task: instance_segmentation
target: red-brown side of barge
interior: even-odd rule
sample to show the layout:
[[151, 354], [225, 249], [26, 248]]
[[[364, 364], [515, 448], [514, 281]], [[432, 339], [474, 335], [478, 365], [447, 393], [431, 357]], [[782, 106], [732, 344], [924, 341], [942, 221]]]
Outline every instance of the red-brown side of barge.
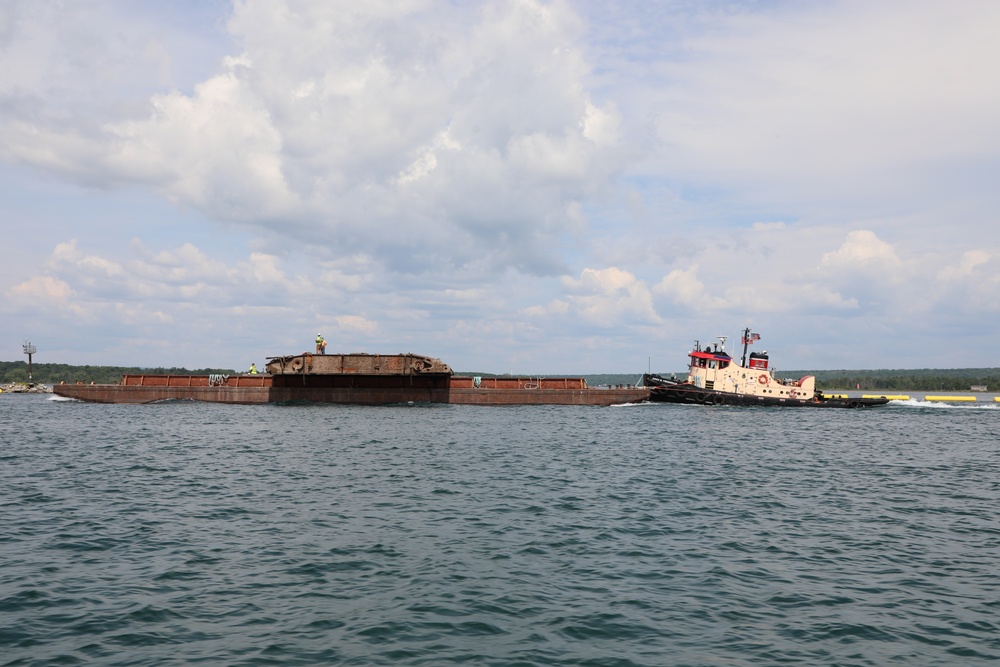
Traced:
[[270, 402], [272, 378], [268, 375], [240, 375], [224, 376], [202, 375], [124, 375], [120, 384], [61, 384], [53, 386], [53, 392], [58, 395], [85, 401], [103, 403], [127, 403], [138, 404], [172, 400], [192, 400], [210, 402], [240, 404], [257, 404]]
[[252, 404], [301, 401], [346, 404], [446, 403], [464, 405], [500, 406], [505, 405], [587, 405], [602, 406], [640, 402], [649, 399], [649, 389], [640, 387], [589, 388], [583, 378], [481, 378], [478, 382], [472, 377], [437, 375], [414, 376], [240, 375], [213, 380], [208, 376], [160, 375], [126, 375], [120, 384], [63, 384], [54, 386], [54, 393], [69, 398], [98, 403], [147, 403], [171, 400], [189, 400], [235, 404]]
[[608, 388], [590, 388], [584, 378], [487, 377], [480, 378], [455, 376], [450, 379], [449, 403], [469, 405], [582, 405], [605, 406], [640, 402], [649, 399], [649, 388], [627, 386]]

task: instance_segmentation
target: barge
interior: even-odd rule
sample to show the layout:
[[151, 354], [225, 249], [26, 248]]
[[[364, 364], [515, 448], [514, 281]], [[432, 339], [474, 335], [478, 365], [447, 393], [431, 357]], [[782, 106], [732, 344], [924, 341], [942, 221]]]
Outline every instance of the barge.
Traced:
[[175, 400], [188, 400], [236, 404], [284, 403], [303, 402], [374, 405], [420, 403], [435, 403], [494, 406], [501, 405], [584, 405], [605, 406], [646, 401], [650, 396], [650, 388], [643, 386], [623, 386], [611, 388], [588, 387], [585, 378], [557, 378], [456, 376], [447, 364], [435, 358], [413, 354], [302, 354], [267, 358], [266, 373], [230, 375], [124, 375], [119, 384], [60, 384], [52, 388], [57, 395], [82, 401], [104, 403], [146, 403]]
[[887, 404], [890, 399], [883, 397], [856, 398], [827, 396], [815, 388], [815, 376], [807, 376], [797, 379], [779, 379], [772, 373], [767, 352], [747, 354], [749, 346], [761, 338], [746, 328], [742, 335], [743, 353], [741, 362], [737, 363], [725, 350], [726, 336], [718, 336], [722, 343], [715, 343], [702, 348], [699, 341], [695, 341], [694, 349], [689, 352], [689, 372], [685, 381], [644, 373], [641, 384], [650, 388], [650, 402], [711, 405], [766, 406], [840, 408], [868, 408]]

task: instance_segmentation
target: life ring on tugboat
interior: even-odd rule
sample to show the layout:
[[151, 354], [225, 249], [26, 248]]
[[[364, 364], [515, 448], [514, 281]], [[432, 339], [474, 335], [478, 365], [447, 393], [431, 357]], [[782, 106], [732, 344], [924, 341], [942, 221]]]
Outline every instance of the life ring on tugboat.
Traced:
[[769, 379], [767, 375], [768, 374], [762, 374], [758, 376], [758, 381], [761, 385], [765, 385], [769, 383]]
[[794, 399], [798, 397], [798, 393], [796, 389], [791, 389], [789, 392], [789, 397]]

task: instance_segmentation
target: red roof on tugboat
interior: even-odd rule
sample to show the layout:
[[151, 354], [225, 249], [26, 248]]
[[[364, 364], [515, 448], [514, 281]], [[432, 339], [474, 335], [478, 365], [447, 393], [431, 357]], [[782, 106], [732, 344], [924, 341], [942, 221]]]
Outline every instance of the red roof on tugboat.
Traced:
[[696, 358], [721, 360], [728, 361], [732, 360], [731, 356], [723, 352], [715, 352], [695, 350], [690, 353], [690, 356]]

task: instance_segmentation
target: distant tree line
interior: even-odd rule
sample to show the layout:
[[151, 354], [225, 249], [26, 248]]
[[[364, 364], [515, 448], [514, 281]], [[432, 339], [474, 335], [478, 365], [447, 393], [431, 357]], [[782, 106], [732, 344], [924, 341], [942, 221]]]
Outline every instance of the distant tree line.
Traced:
[[1000, 368], [982, 368], [980, 369], [923, 369], [901, 370], [842, 370], [778, 372], [778, 377], [798, 378], [807, 375], [815, 375], [817, 388], [830, 389], [847, 389], [904, 391], [967, 391], [973, 386], [985, 386], [994, 391], [1000, 390]]
[[[160, 374], [185, 375], [214, 374], [237, 374], [233, 369], [197, 369], [191, 370], [176, 367], [166, 368], [162, 367], [150, 368], [107, 366], [75, 365], [44, 363], [32, 363], [32, 382], [40, 384], [59, 384], [60, 382], [73, 383], [77, 382], [116, 383], [120, 381], [122, 375], [131, 374], [145, 374], [149, 375]], [[0, 361], [0, 384], [28, 382], [28, 365], [26, 361], [4, 362]]]

